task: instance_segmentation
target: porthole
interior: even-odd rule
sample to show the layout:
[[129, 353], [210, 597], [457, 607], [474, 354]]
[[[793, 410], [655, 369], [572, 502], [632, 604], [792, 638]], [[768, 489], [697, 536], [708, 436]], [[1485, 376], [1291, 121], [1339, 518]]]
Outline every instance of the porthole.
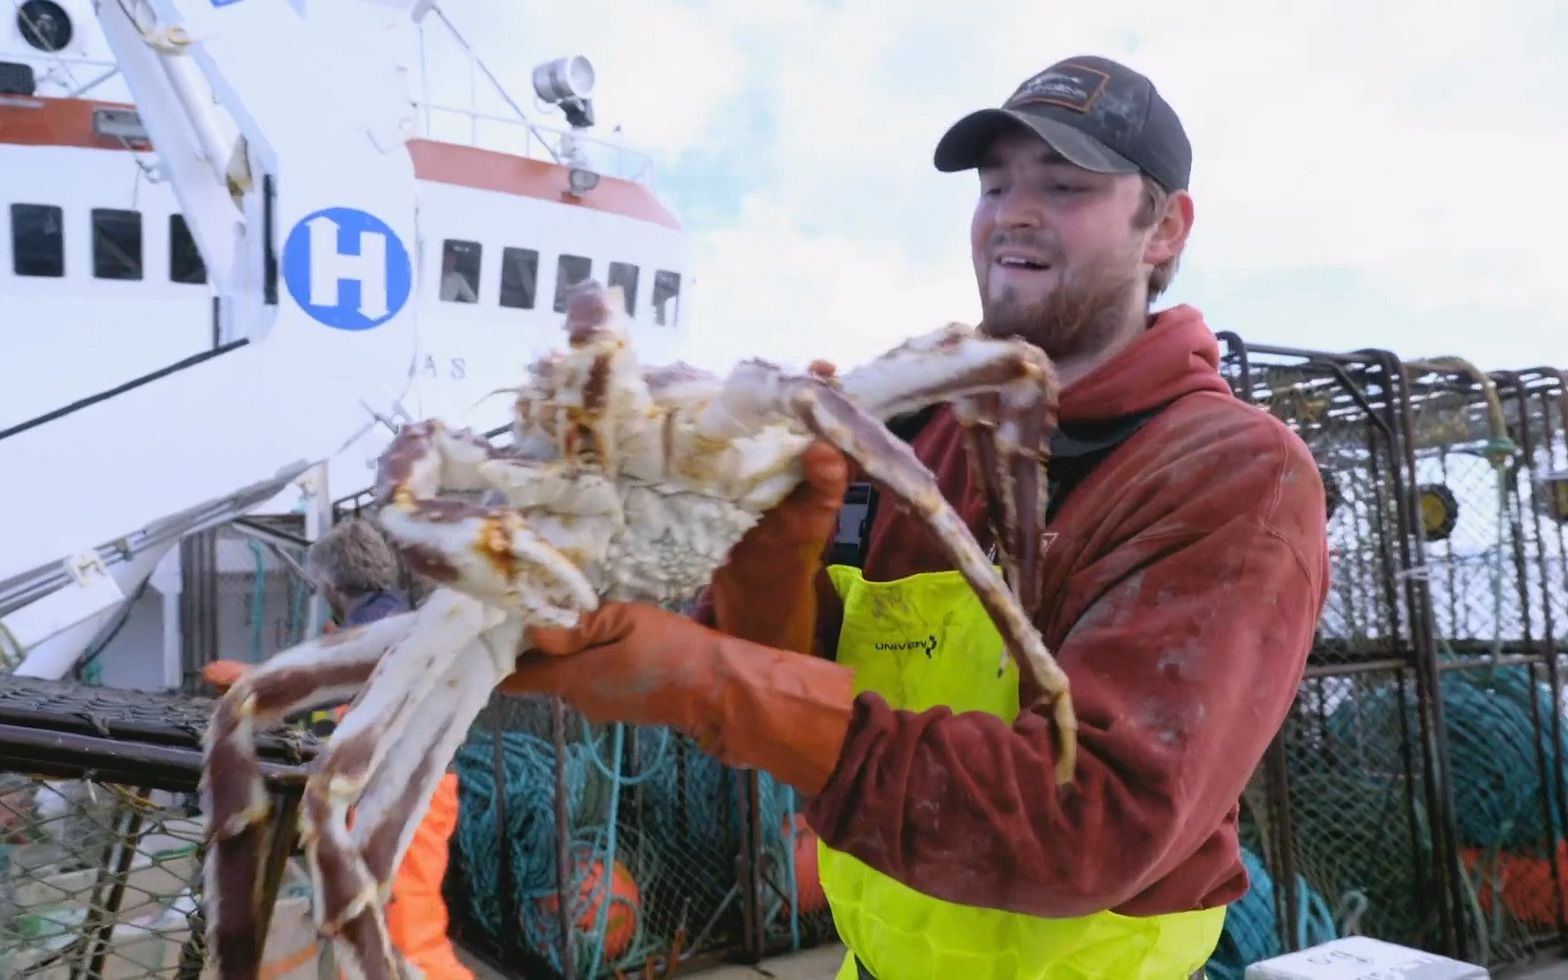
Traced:
[[46, 52], [57, 52], [66, 48], [73, 38], [74, 28], [70, 17], [60, 5], [52, 0], [27, 0], [17, 8], [17, 23], [19, 32], [24, 41], [35, 49]]

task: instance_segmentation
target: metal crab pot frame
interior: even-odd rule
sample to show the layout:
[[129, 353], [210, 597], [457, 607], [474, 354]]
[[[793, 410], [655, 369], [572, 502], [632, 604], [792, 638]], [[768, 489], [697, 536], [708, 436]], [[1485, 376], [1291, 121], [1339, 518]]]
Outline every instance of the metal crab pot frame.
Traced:
[[673, 964], [683, 971], [722, 961], [756, 957], [755, 867], [750, 856], [757, 822], [752, 775], [720, 764], [686, 737], [664, 728], [591, 724], [557, 698], [495, 695], [475, 723], [454, 762], [460, 785], [460, 813], [445, 890], [456, 936], [465, 947], [503, 972], [520, 971], [526, 976], [587, 977], [661, 975]]
[[815, 880], [815, 839], [805, 827], [791, 794], [764, 773], [729, 768], [669, 729], [589, 724], [557, 698], [496, 695], [477, 720], [455, 761], [462, 799], [445, 891], [457, 938], [467, 949], [503, 972], [521, 970], [527, 976], [581, 977], [642, 976], [645, 970], [692, 969], [723, 961], [755, 962], [772, 953], [831, 940], [831, 920]]
[[1564, 806], [1564, 772], [1568, 749], [1562, 718], [1561, 639], [1564, 564], [1547, 550], [1547, 520], [1539, 504], [1539, 466], [1551, 451], [1563, 407], [1562, 376], [1553, 372], [1483, 372], [1456, 358], [1407, 362], [1409, 436], [1421, 480], [1444, 483], [1461, 511], [1449, 532], [1431, 541], [1425, 521], [1413, 528], [1422, 545], [1444, 709], [1445, 782], [1451, 787], [1455, 822], [1447, 828], [1463, 887], [1456, 917], [1470, 956], [1497, 964], [1523, 959], [1545, 945], [1568, 942], [1563, 890], [1568, 878], [1568, 810]]
[[[1296, 702], [1244, 799], [1244, 842], [1260, 852], [1268, 875], [1293, 887], [1274, 887], [1274, 928], [1280, 951], [1302, 947], [1314, 913], [1331, 935], [1349, 924], [1368, 934], [1494, 963], [1508, 962], [1565, 937], [1563, 881], [1568, 875], [1560, 669], [1565, 571], [1562, 525], [1539, 499], [1540, 474], [1564, 463], [1568, 411], [1562, 373], [1541, 369], [1485, 375], [1453, 359], [1402, 362], [1383, 350], [1333, 353], [1254, 344], [1223, 332], [1223, 369], [1238, 397], [1268, 410], [1301, 434], [1324, 471], [1334, 581]], [[1467, 608], [1483, 586], [1490, 603]], [[1507, 778], [1504, 762], [1528, 777]]]
[[[111, 689], [9, 675], [0, 691], [0, 843], [0, 960], [20, 973], [54, 969], [81, 976], [130, 975], [198, 977], [206, 964], [202, 902], [204, 846], [198, 796], [209, 701], [180, 695]], [[259, 735], [262, 778], [273, 803], [270, 846], [263, 872], [260, 935], [267, 936], [272, 911], [296, 837], [295, 816], [316, 743], [307, 735], [277, 729]], [[169, 921], [168, 935], [140, 923]], [[178, 944], [176, 956], [159, 946]]]
[[[1383, 352], [1335, 354], [1250, 343], [1224, 332], [1222, 368], [1238, 397], [1288, 423], [1307, 442], [1324, 475], [1334, 578], [1298, 697], [1245, 799], [1250, 843], [1275, 881], [1292, 882], [1293, 887], [1274, 887], [1273, 925], [1281, 951], [1305, 945], [1297, 925], [1314, 899], [1341, 905], [1371, 878], [1383, 883], [1369, 924], [1376, 925], [1383, 908], [1414, 909], [1428, 896], [1445, 890], [1443, 851], [1420, 832], [1426, 815], [1444, 810], [1437, 740], [1429, 736], [1442, 724], [1431, 691], [1437, 680], [1423, 667], [1422, 584], [1407, 572], [1418, 562], [1407, 533], [1414, 504], [1401, 416], [1402, 373], [1392, 356]], [[1394, 709], [1368, 732], [1354, 709], [1366, 689], [1385, 691]], [[1345, 855], [1376, 856], [1377, 866], [1346, 864]], [[1386, 938], [1415, 940], [1390, 922]], [[1452, 931], [1446, 913], [1434, 924], [1439, 933]], [[1359, 772], [1371, 773], [1371, 785], [1357, 785]], [[1354, 820], [1354, 805], [1365, 802], [1368, 811]]]

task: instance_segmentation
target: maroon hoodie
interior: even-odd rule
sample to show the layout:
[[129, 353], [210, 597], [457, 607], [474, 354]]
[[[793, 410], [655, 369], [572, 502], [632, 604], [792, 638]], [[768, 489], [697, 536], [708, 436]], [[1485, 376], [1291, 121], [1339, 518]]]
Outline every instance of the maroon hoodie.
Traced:
[[[1061, 394], [1060, 417], [1066, 431], [1167, 404], [1079, 481], [1050, 520], [1039, 630], [1070, 678], [1079, 727], [1079, 764], [1074, 782], [1059, 794], [1052, 775], [1057, 745], [1047, 718], [1026, 712], [1013, 725], [986, 713], [893, 710], [874, 692], [857, 697], [841, 762], [807, 814], [823, 841], [925, 893], [952, 901], [1050, 917], [1076, 916], [1106, 909], [1137, 916], [1213, 907], [1237, 899], [1248, 887], [1235, 836], [1239, 796], [1293, 700], [1328, 586], [1324, 490], [1314, 460], [1301, 440], [1277, 419], [1234, 398], [1218, 371], [1218, 345], [1196, 310], [1179, 307], [1160, 313], [1145, 336]], [[950, 567], [919, 519], [885, 505], [870, 528], [865, 577], [883, 581]], [[991, 539], [955, 419], [942, 408], [912, 443], [984, 548]], [[819, 584], [821, 653], [833, 657], [842, 608], [824, 573]]]

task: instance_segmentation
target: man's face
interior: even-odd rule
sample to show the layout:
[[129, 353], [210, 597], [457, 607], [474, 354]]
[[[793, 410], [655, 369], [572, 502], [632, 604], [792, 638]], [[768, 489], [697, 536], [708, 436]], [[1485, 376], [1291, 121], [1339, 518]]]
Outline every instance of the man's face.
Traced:
[[1142, 180], [1136, 175], [1105, 175], [1086, 171], [1065, 161], [1036, 136], [1020, 129], [997, 137], [979, 169], [980, 193], [971, 228], [972, 249], [986, 332], [997, 336], [1019, 335], [1038, 345], [1054, 358], [1091, 353], [1113, 340], [1145, 302], [1148, 269], [1171, 254], [1154, 243], [1156, 228], [1134, 229], [1134, 219], [1143, 201]]

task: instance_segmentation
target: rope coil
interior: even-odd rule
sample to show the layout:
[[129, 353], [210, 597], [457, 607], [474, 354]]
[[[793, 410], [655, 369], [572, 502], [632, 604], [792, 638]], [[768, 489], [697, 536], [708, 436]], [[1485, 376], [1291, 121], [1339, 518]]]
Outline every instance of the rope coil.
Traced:
[[[570, 868], [556, 867], [555, 747], [550, 739], [521, 730], [501, 734], [504, 795], [512, 900], [502, 894], [502, 832], [497, 825], [494, 733], [475, 729], [453, 759], [460, 786], [459, 820], [454, 837], [468, 885], [456, 900], [466, 906], [466, 917], [490, 938], [504, 941], [520, 933], [529, 949], [563, 972], [558, 895], [567, 896], [566, 919], [573, 923], [574, 961], [584, 977], [621, 963], [640, 967], [646, 958], [666, 955], [678, 928], [694, 934], [734, 887], [734, 863], [742, 842], [738, 805], [742, 776], [667, 728], [635, 728], [638, 748], [636, 769], [626, 764], [629, 732], [619, 724], [596, 730], [584, 720], [581, 736], [562, 747]], [[792, 942], [799, 948], [798, 898], [793, 871], [793, 794], [760, 773], [762, 843], [777, 867], [785, 869]], [[515, 909], [521, 922], [505, 922], [508, 907]]]

